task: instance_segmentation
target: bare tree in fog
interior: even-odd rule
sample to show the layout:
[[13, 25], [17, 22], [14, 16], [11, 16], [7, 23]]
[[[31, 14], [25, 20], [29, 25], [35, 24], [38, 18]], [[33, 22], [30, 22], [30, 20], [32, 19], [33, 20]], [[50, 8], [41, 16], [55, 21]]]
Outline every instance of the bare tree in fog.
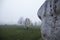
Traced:
[[21, 17], [18, 22], [20, 25], [24, 25], [24, 21], [23, 17]]

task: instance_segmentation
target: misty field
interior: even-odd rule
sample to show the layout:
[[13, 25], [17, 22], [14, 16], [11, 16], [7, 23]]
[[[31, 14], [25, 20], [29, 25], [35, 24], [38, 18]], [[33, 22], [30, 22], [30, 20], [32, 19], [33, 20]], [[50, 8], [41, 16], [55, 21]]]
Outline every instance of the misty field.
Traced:
[[23, 27], [23, 26], [11, 25], [0, 25], [0, 40], [40, 40], [41, 38], [40, 28], [36, 26], [32, 26], [28, 28], [28, 30]]

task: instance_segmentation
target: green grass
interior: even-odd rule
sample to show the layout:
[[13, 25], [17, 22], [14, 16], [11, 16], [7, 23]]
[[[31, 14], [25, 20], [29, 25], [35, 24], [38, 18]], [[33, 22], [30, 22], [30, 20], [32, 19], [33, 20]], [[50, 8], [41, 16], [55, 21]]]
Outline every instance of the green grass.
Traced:
[[27, 29], [26, 29], [22, 26], [11, 25], [9, 26], [6, 25], [2, 26], [1, 24], [0, 29], [0, 40], [40, 40], [41, 39], [40, 28], [35, 26], [34, 28], [33, 26], [29, 27], [28, 31]]

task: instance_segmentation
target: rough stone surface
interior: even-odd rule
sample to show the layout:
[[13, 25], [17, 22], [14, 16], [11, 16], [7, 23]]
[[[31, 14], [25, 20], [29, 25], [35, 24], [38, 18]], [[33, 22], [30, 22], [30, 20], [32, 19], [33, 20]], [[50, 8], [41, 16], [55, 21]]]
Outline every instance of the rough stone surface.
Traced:
[[40, 7], [37, 14], [38, 14], [38, 16], [42, 21], [41, 29], [42, 39], [45, 40], [60, 40], [60, 0], [46, 0], [44, 4]]

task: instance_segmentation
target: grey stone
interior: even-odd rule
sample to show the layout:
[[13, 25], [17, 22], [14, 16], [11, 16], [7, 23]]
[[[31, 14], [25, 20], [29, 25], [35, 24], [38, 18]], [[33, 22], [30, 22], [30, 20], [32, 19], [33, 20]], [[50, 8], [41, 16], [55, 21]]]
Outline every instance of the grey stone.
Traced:
[[41, 29], [42, 39], [45, 40], [60, 40], [60, 0], [46, 0], [44, 4], [40, 7], [37, 14], [38, 14], [38, 16], [42, 21]]

